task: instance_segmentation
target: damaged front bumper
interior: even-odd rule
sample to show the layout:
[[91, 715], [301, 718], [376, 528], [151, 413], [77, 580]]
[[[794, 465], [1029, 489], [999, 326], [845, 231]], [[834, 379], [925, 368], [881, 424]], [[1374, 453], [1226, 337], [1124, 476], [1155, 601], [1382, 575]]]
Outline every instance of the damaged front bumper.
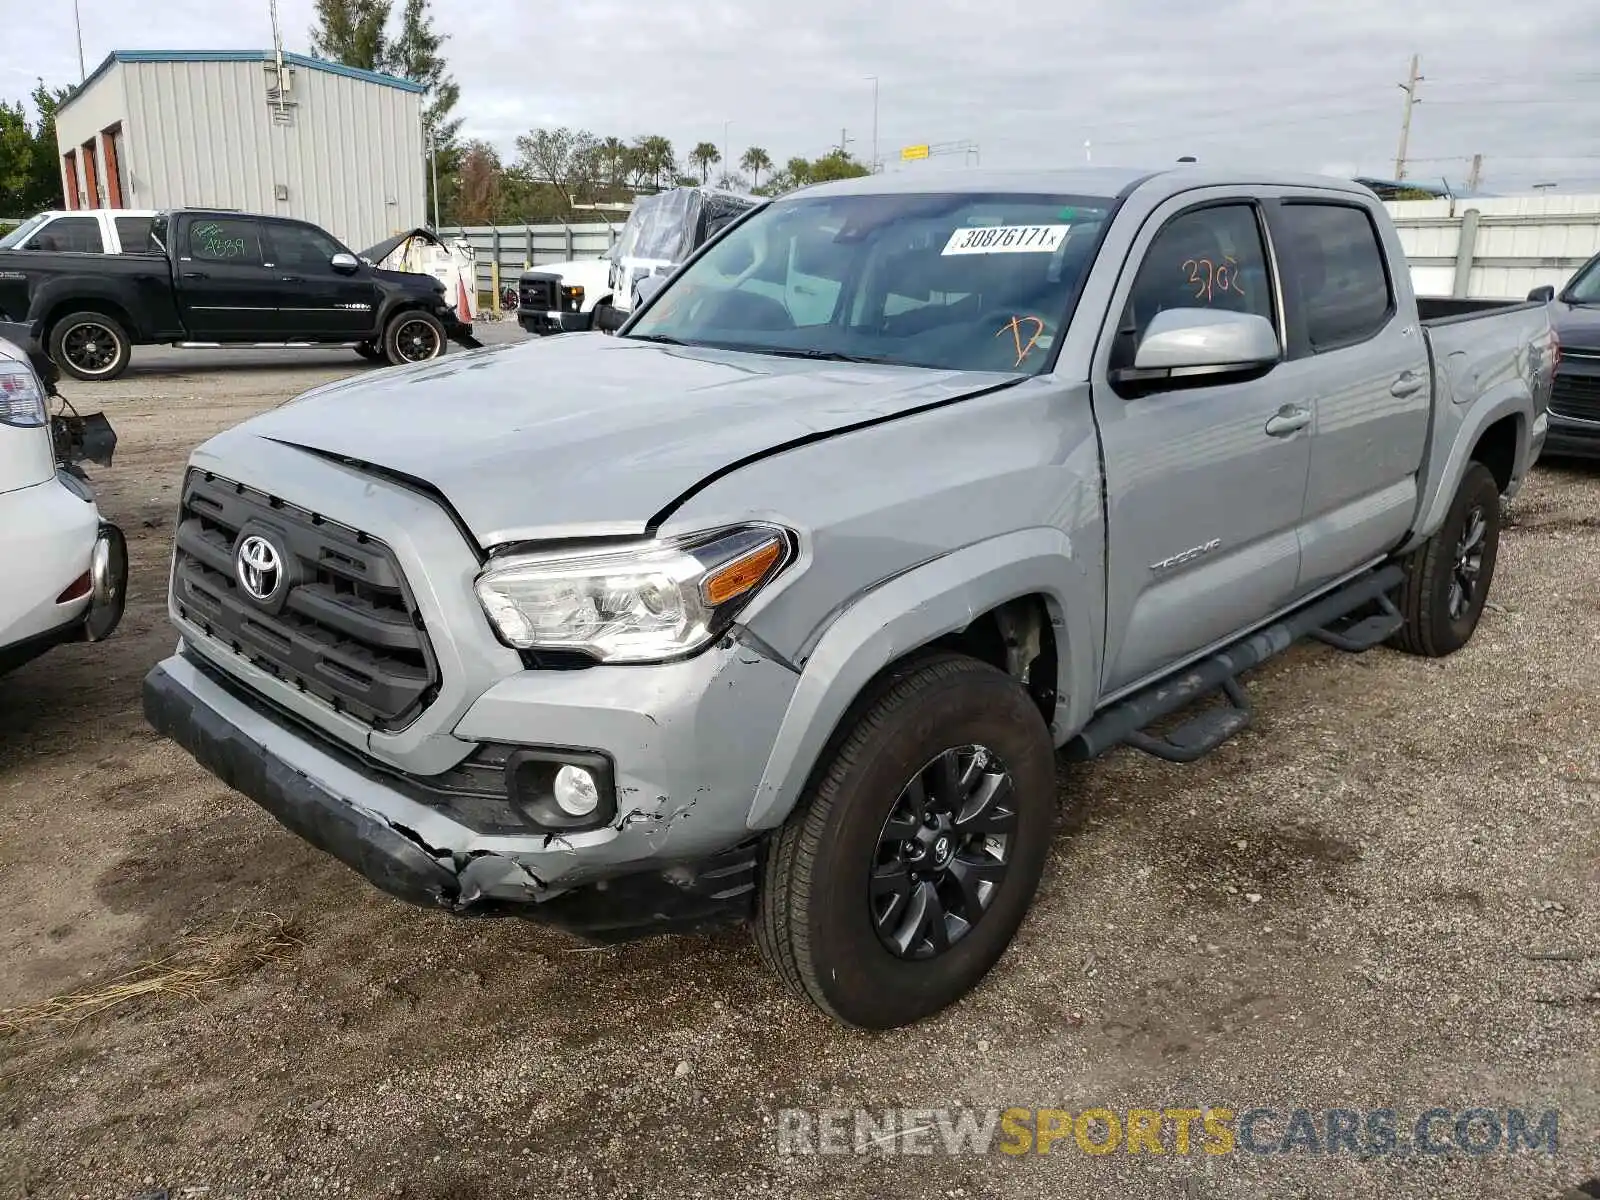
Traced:
[[742, 822], [749, 795], [726, 807], [720, 819], [702, 806], [692, 829], [681, 820], [695, 804], [692, 799], [664, 813], [626, 807], [615, 827], [567, 836], [529, 831], [507, 832], [504, 822], [463, 816], [461, 811], [431, 804], [380, 765], [328, 740], [263, 700], [187, 646], [149, 672], [142, 689], [147, 720], [228, 785], [255, 801], [300, 837], [353, 868], [382, 890], [404, 901], [461, 915], [516, 915], [529, 917], [597, 942], [615, 942], [658, 933], [695, 931], [745, 920], [753, 911], [759, 846]]

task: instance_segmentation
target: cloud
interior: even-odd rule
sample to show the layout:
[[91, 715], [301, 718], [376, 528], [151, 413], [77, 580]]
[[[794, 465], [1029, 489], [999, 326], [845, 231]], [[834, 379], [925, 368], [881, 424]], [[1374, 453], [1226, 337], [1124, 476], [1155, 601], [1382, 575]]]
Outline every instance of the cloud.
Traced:
[[[1600, 7], [1591, 0], [1552, 0], [1508, 9], [1502, 0], [1223, 0], [1089, 0], [1077, 5], [1020, 6], [961, 0], [813, 0], [803, 7], [774, 0], [592, 0], [582, 5], [500, 0], [433, 0], [453, 73], [461, 84], [465, 131], [510, 151], [516, 134], [539, 124], [567, 124], [627, 137], [662, 132], [681, 150], [699, 140], [727, 141], [733, 157], [755, 143], [776, 159], [823, 153], [845, 135], [854, 154], [872, 154], [874, 74], [879, 77], [878, 149], [894, 170], [903, 144], [976, 142], [984, 166], [1059, 165], [1081, 162], [1086, 138], [1098, 163], [1160, 164], [1191, 153], [1208, 162], [1247, 161], [1310, 170], [1336, 163], [1343, 173], [1392, 174], [1403, 99], [1398, 87], [1413, 51], [1424, 51], [1423, 76], [1410, 144], [1414, 177], [1463, 179], [1473, 153], [1485, 155], [1485, 186], [1508, 192], [1546, 178], [1600, 192]], [[266, 0], [247, 0], [220, 22], [209, 0], [165, 0], [159, 5], [80, 0], [89, 68], [110, 50], [264, 47], [271, 43]], [[77, 80], [77, 62], [69, 7], [62, 2], [41, 22], [23, 0], [0, 0], [9, 42], [0, 93], [21, 96], [39, 74], [57, 84]], [[286, 47], [305, 50], [312, 0], [280, 0]]]

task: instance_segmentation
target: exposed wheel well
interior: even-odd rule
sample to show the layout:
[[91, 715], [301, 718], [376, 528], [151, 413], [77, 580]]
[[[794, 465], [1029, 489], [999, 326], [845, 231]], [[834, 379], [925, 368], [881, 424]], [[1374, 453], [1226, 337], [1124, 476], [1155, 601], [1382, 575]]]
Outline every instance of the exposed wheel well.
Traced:
[[115, 319], [131, 337], [133, 333], [133, 324], [126, 310], [113, 301], [100, 298], [87, 298], [74, 301], [64, 301], [51, 308], [43, 319], [43, 341], [46, 346], [55, 327], [65, 316], [80, 312], [94, 312]]
[[941, 649], [966, 654], [1005, 671], [1025, 686], [1048, 725], [1054, 722], [1055, 715], [1058, 659], [1054, 628], [1049, 618], [1044, 596], [1030, 595], [1009, 601], [979, 615], [964, 629], [942, 637], [924, 650]]
[[1506, 492], [1511, 483], [1516, 464], [1517, 449], [1520, 441], [1520, 417], [1513, 415], [1503, 418], [1488, 427], [1480, 436], [1472, 451], [1471, 458], [1481, 463], [1489, 469], [1502, 493]]

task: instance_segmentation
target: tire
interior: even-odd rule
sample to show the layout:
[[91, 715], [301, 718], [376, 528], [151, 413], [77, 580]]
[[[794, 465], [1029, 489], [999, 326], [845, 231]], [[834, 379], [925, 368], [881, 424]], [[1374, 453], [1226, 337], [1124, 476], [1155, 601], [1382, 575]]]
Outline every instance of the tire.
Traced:
[[1500, 489], [1489, 469], [1475, 461], [1469, 465], [1441, 529], [1407, 557], [1398, 602], [1404, 625], [1389, 643], [1397, 649], [1420, 656], [1444, 657], [1458, 650], [1470, 640], [1480, 618], [1491, 585], [1497, 555], [1501, 521]]
[[116, 379], [126, 370], [131, 358], [131, 342], [124, 328], [115, 318], [99, 312], [83, 311], [66, 315], [53, 325], [48, 338], [49, 357], [70, 377], [86, 382], [102, 382]]
[[382, 342], [384, 355], [392, 365], [402, 365], [430, 360], [445, 353], [446, 334], [442, 323], [429, 312], [414, 309], [397, 313], [386, 326]]
[[[977, 985], [1007, 949], [1035, 894], [1052, 838], [1055, 806], [1054, 751], [1047, 725], [1024, 689], [1003, 672], [972, 658], [944, 654], [910, 662], [858, 707], [856, 717], [832, 740], [801, 802], [767, 847], [755, 934], [762, 956], [792, 991], [843, 1023], [872, 1030], [915, 1023], [947, 1007]], [[1011, 781], [1009, 819], [1002, 812], [964, 846], [958, 831], [917, 825], [911, 818], [912, 782], [924, 781], [932, 809], [944, 752], [956, 749], [953, 766], [960, 775], [973, 767], [971, 748], [982, 747], [993, 753], [977, 787], [986, 789], [997, 770]], [[919, 899], [936, 894], [947, 913], [960, 912], [964, 893], [954, 868], [980, 862], [992, 873], [996, 854], [1006, 863], [966, 928], [918, 923]], [[934, 946], [934, 929], [945, 929], [948, 947]], [[938, 859], [950, 870], [919, 873]], [[891, 835], [891, 816], [895, 832], [916, 831], [911, 841]], [[900, 880], [906, 887], [879, 886], [879, 880]], [[1005, 830], [1003, 845], [995, 849], [995, 834]]]
[[380, 362], [386, 361], [386, 354], [375, 342], [361, 342], [355, 348], [357, 354], [362, 358], [369, 361]]

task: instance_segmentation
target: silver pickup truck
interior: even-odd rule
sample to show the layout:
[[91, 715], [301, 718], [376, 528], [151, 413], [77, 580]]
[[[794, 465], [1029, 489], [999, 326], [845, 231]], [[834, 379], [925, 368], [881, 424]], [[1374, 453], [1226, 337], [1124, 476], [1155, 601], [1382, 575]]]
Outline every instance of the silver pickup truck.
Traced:
[[194, 453], [182, 487], [169, 605], [182, 642], [145, 680], [147, 718], [233, 787], [392, 895], [451, 913], [531, 916], [602, 942], [747, 919], [765, 957], [795, 993], [858, 1027], [894, 1027], [939, 1011], [977, 984], [1010, 944], [1041, 878], [1058, 802], [1055, 753], [1086, 759], [1123, 744], [1175, 761], [1195, 760], [1249, 722], [1241, 675], [1305, 635], [1354, 653], [1380, 644], [1443, 657], [1472, 637], [1495, 569], [1502, 497], [1515, 493], [1540, 452], [1556, 351], [1543, 304], [1420, 313], [1394, 229], [1371, 191], [1326, 177], [1097, 171], [889, 175], [816, 187], [761, 205], [701, 250], [619, 330], [495, 347], [330, 385], [209, 440]]

